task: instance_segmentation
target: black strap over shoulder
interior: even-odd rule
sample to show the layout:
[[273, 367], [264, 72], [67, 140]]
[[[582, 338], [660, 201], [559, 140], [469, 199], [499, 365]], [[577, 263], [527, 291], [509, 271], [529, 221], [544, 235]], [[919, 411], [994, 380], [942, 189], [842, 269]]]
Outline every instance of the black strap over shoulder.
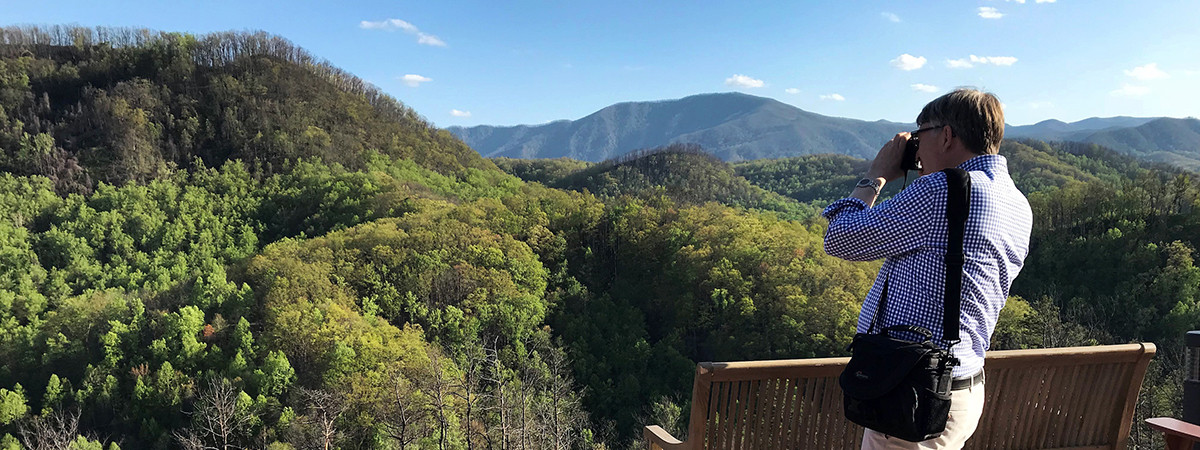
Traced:
[[[961, 319], [961, 288], [963, 268], [965, 258], [963, 251], [966, 221], [969, 214], [971, 182], [970, 175], [964, 170], [956, 168], [943, 169], [947, 179], [948, 191], [946, 215], [948, 222], [948, 245], [945, 260], [945, 276], [943, 329], [942, 340], [947, 343], [947, 348], [960, 341], [959, 326]], [[867, 333], [873, 333], [886, 305], [888, 286], [890, 279], [890, 272], [885, 280], [876, 310]]]
[[959, 341], [959, 325], [961, 317], [961, 287], [964, 259], [964, 245], [965, 225], [969, 214], [970, 204], [971, 177], [964, 169], [950, 168], [941, 171], [947, 175], [948, 191], [947, 205], [948, 235], [948, 246], [945, 259], [946, 269], [944, 300], [943, 340], [950, 346]]

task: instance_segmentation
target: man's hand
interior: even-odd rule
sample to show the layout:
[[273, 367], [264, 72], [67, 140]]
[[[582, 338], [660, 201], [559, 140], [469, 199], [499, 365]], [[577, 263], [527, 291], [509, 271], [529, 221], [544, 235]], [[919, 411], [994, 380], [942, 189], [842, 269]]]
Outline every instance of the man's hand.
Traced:
[[873, 161], [867, 175], [868, 178], [882, 178], [889, 182], [904, 176], [904, 170], [900, 168], [904, 150], [910, 136], [908, 132], [901, 132], [883, 146]]

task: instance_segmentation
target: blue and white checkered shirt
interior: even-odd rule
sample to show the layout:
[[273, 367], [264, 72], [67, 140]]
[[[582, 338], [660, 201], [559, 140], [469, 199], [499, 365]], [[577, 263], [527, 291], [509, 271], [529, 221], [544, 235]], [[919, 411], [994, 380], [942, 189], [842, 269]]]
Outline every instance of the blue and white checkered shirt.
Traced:
[[[867, 332], [876, 309], [884, 283], [888, 280], [888, 302], [875, 332], [883, 327], [903, 324], [924, 327], [933, 332], [935, 343], [942, 346], [943, 299], [948, 228], [946, 216], [947, 180], [944, 173], [937, 172], [918, 178], [896, 196], [871, 208], [855, 197], [838, 200], [825, 209], [823, 214], [830, 222], [823, 243], [829, 255], [853, 261], [886, 260], [865, 300], [858, 319], [857, 332]], [[1028, 253], [1033, 214], [1027, 200], [1010, 179], [1005, 157], [997, 155], [983, 155], [971, 159], [958, 166], [970, 173], [972, 183], [970, 210], [965, 229], [960, 330], [961, 341], [951, 350], [963, 363], [952, 372], [955, 377], [971, 375], [981, 369], [1000, 311], [1006, 302], [1013, 279], [1017, 276]]]

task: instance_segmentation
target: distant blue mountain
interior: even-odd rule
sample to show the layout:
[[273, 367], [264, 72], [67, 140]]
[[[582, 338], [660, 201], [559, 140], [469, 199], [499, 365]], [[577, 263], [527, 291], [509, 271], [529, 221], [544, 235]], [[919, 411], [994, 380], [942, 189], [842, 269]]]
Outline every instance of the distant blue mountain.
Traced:
[[726, 161], [784, 157], [822, 153], [838, 153], [871, 159], [883, 144], [898, 132], [912, 129], [912, 125], [885, 121], [872, 122], [819, 115], [767, 98], [738, 93], [698, 94], [677, 100], [618, 103], [575, 121], [560, 121], [534, 126], [495, 127], [491, 126], [453, 127], [448, 129], [485, 157], [542, 158], [565, 157], [587, 161], [600, 161], [620, 156], [635, 150], [652, 148], [674, 143], [694, 143]]
[[[541, 125], [454, 127], [448, 129], [485, 157], [538, 158], [566, 158], [597, 162], [621, 156], [632, 151], [679, 143], [697, 144], [717, 157], [729, 162], [828, 153], [842, 154], [867, 159], [873, 158], [881, 146], [898, 132], [910, 130], [914, 125], [879, 120], [874, 122], [825, 116], [805, 111], [772, 99], [739, 93], [717, 93], [691, 96], [675, 100], [618, 103], [574, 121], [562, 120]], [[1095, 143], [1143, 159], [1168, 163], [1194, 170], [1200, 169], [1200, 122], [1196, 119], [1121, 117], [1092, 118], [1070, 123], [1050, 119], [1033, 125], [1006, 127], [1005, 138]]]
[[1091, 134], [1103, 130], [1130, 128], [1139, 126], [1160, 118], [1145, 118], [1122, 116], [1107, 118], [1101, 118], [1095, 117], [1075, 122], [1069, 123], [1054, 119], [1046, 120], [1032, 125], [1018, 126], [1006, 126], [1005, 138], [1029, 138], [1052, 141], [1083, 141]]
[[1200, 170], [1200, 120], [1193, 118], [1180, 119], [1163, 117], [1153, 118], [1115, 117], [1111, 118], [1094, 118], [1072, 123], [1049, 120], [1026, 126], [1006, 127], [1005, 138], [1030, 138], [1049, 141], [1075, 141], [1102, 145], [1121, 153], [1137, 157], [1143, 160], [1166, 163], [1191, 170]]

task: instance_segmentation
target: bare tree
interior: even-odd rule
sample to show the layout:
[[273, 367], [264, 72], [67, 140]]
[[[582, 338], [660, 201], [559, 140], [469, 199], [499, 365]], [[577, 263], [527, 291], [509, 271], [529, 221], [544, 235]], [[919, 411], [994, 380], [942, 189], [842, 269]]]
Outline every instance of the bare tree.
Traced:
[[[452, 383], [453, 388], [452, 395], [460, 399], [465, 407], [463, 426], [468, 450], [475, 449], [476, 434], [487, 440], [486, 427], [482, 427], [483, 418], [478, 407], [481, 395], [479, 391], [482, 376], [487, 366], [487, 355], [483, 347], [482, 341], [477, 338], [471, 338], [466, 342], [460, 365], [463, 375]], [[476, 430], [477, 424], [484, 429]]]
[[438, 450], [445, 450], [449, 425], [449, 420], [447, 413], [450, 406], [449, 399], [452, 387], [451, 380], [446, 377], [443, 366], [441, 356], [437, 350], [431, 349], [429, 353], [431, 364], [429, 377], [423, 384], [422, 389], [430, 398], [429, 406], [436, 421], [438, 438]]
[[21, 443], [26, 450], [65, 450], [71, 448], [72, 442], [78, 437], [78, 426], [80, 413], [77, 409], [69, 412], [54, 411], [44, 416], [35, 416], [18, 424], [18, 431]]
[[569, 373], [570, 363], [564, 351], [558, 348], [546, 348], [544, 360], [547, 371], [542, 381], [542, 403], [539, 409], [540, 421], [547, 432], [546, 436], [551, 440], [549, 448], [566, 449], [574, 446], [579, 435], [578, 431], [585, 421], [578, 397], [575, 393], [572, 378]]
[[[494, 344], [484, 348], [485, 362], [485, 369], [481, 374], [481, 380], [487, 388], [483, 392], [485, 403], [484, 409], [498, 415], [498, 427], [489, 429], [488, 438], [488, 448], [494, 448], [494, 440], [499, 440], [500, 449], [505, 450], [510, 449], [511, 424], [513, 417], [512, 411], [514, 407], [512, 399], [508, 392], [511, 388], [512, 378], [500, 360], [498, 351]], [[491, 438], [494, 433], [498, 439]]]
[[208, 387], [201, 392], [194, 403], [195, 410], [191, 413], [192, 423], [190, 428], [174, 433], [176, 439], [184, 448], [227, 450], [245, 448], [237, 445], [248, 431], [254, 416], [251, 409], [238, 406], [238, 398], [241, 391], [233, 386], [228, 380], [223, 378], [210, 382]]
[[314, 428], [319, 441], [308, 441], [313, 445], [305, 448], [319, 448], [326, 450], [332, 449], [339, 436], [339, 431], [337, 427], [337, 422], [348, 407], [344, 393], [340, 392], [316, 389], [297, 388], [297, 392], [301, 399], [302, 403], [306, 405], [306, 414], [297, 419], [300, 423]]
[[415, 443], [420, 437], [428, 435], [429, 429], [429, 411], [426, 405], [419, 403], [419, 394], [400, 370], [394, 370], [392, 377], [392, 387], [383, 410], [379, 413], [380, 424], [388, 437], [395, 441], [400, 450], [406, 449], [408, 445]]

